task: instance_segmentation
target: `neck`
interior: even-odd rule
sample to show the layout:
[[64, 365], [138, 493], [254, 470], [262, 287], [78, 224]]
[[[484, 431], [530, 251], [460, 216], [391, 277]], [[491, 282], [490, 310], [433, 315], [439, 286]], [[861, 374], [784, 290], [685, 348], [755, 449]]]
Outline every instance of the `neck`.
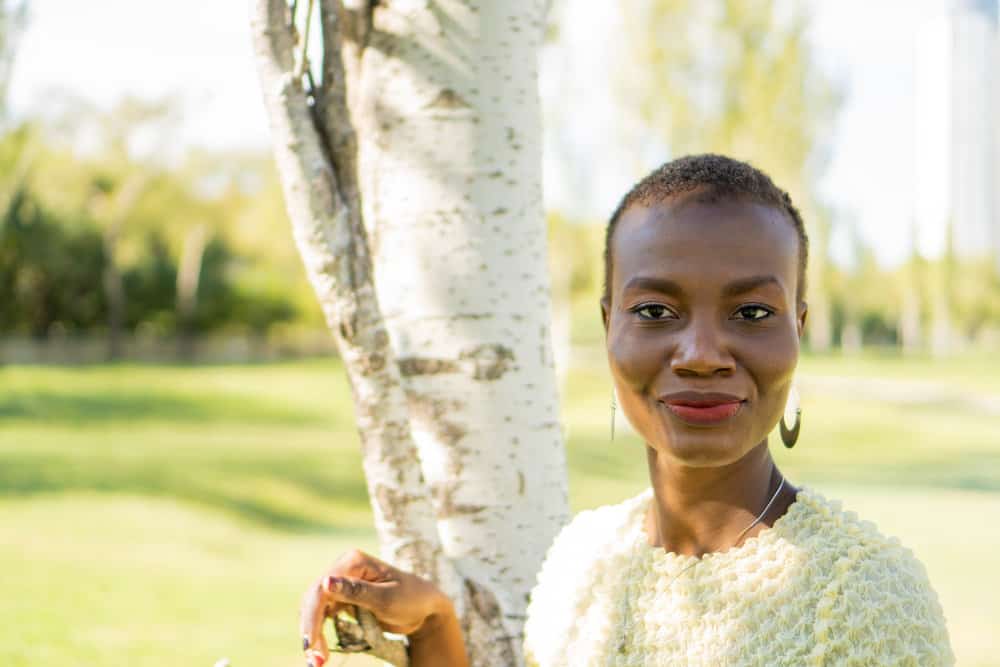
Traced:
[[645, 519], [645, 528], [650, 544], [678, 554], [701, 556], [707, 553], [727, 550], [764, 529], [786, 510], [794, 493], [787, 484], [761, 521], [740, 539], [740, 534], [758, 517], [777, 490], [782, 478], [771, 457], [765, 440], [738, 461], [724, 466], [710, 467], [693, 467], [680, 465], [647, 446], [647, 456], [654, 500]]

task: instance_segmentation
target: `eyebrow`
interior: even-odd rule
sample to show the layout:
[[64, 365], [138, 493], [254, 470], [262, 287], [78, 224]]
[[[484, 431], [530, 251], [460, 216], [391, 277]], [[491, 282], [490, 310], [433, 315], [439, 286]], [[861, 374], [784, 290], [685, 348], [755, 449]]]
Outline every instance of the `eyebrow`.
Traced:
[[[637, 276], [629, 280], [624, 287], [623, 292], [632, 289], [646, 289], [663, 293], [673, 296], [679, 296], [684, 294], [683, 288], [675, 281], [664, 278]], [[757, 275], [736, 280], [729, 283], [722, 288], [722, 296], [729, 297], [745, 293], [766, 285], [771, 284], [780, 287], [780, 282], [774, 275]]]
[[728, 284], [723, 288], [722, 292], [724, 296], [733, 296], [745, 293], [766, 285], [773, 285], [780, 288], [782, 283], [773, 275], [758, 275], [734, 281]]

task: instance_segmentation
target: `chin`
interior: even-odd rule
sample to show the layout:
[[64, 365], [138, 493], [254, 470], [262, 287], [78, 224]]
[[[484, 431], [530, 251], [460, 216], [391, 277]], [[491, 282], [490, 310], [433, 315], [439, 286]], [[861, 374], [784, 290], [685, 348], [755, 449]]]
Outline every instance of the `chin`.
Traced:
[[693, 437], [686, 434], [679, 437], [674, 437], [664, 446], [652, 448], [656, 450], [663, 450], [668, 457], [677, 463], [691, 467], [719, 467], [729, 465], [738, 461], [749, 452], [740, 445], [729, 438], [720, 438], [716, 435], [701, 437]]

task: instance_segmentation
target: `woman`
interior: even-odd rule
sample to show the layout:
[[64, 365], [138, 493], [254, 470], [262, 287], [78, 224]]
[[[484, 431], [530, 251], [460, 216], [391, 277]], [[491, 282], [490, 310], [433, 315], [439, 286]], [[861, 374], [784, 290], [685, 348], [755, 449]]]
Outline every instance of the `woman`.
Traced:
[[[524, 634], [528, 665], [921, 665], [953, 664], [942, 611], [921, 564], [906, 549], [811, 489], [795, 487], [777, 468], [768, 450], [768, 437], [786, 410], [807, 313], [804, 297], [808, 242], [800, 215], [785, 192], [752, 166], [714, 154], [671, 161], [645, 178], [625, 196], [608, 225], [605, 249], [605, 287], [601, 305], [609, 363], [621, 408], [645, 443], [651, 488], [626, 502], [581, 513], [563, 529], [549, 550], [530, 601]], [[320, 635], [323, 617], [340, 602], [369, 607], [387, 630], [409, 635], [412, 666], [469, 664], [451, 602], [430, 583], [357, 552], [342, 559], [306, 596], [302, 626], [308, 657], [319, 667], [327, 654]], [[799, 429], [782, 421], [782, 439], [791, 447]]]

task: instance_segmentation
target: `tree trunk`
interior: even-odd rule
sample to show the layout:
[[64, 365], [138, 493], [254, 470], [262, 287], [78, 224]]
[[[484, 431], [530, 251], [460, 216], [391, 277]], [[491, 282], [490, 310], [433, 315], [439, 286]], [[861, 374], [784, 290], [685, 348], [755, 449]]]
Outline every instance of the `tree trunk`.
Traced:
[[118, 255], [118, 245], [127, 218], [141, 196], [149, 180], [149, 175], [139, 172], [128, 177], [114, 193], [95, 192], [89, 203], [90, 213], [103, 224], [103, 244], [105, 264], [102, 279], [108, 311], [108, 319], [107, 356], [108, 360], [118, 360], [122, 353], [122, 340], [126, 306], [126, 299]]
[[900, 344], [905, 354], [913, 354], [922, 350], [924, 345], [922, 333], [922, 326], [920, 314], [920, 304], [919, 293], [912, 279], [906, 281], [902, 287], [903, 291], [900, 306], [899, 328], [900, 338]]
[[546, 235], [541, 202], [541, 135], [536, 63], [548, 4], [542, 0], [389, 0], [376, 4], [320, 0], [324, 60], [321, 83], [308, 104], [294, 56], [288, 8], [282, 0], [256, 0], [254, 32], [262, 83], [272, 125], [276, 157], [297, 242], [347, 367], [358, 411], [366, 476], [384, 556], [401, 565], [436, 579], [453, 598], [461, 616], [473, 665], [518, 665], [526, 600], [548, 545], [568, 515], [565, 464], [552, 353]]
[[122, 329], [124, 321], [125, 297], [123, 282], [117, 259], [117, 242], [119, 231], [117, 227], [105, 230], [103, 242], [105, 261], [102, 277], [103, 287], [108, 310], [107, 324], [108, 328], [106, 357], [110, 362], [120, 359], [122, 355]]
[[176, 309], [178, 329], [178, 356], [180, 360], [190, 361], [194, 359], [194, 318], [197, 308], [197, 294], [203, 257], [207, 239], [207, 232], [205, 224], [199, 224], [190, 228], [185, 235], [176, 281]]

